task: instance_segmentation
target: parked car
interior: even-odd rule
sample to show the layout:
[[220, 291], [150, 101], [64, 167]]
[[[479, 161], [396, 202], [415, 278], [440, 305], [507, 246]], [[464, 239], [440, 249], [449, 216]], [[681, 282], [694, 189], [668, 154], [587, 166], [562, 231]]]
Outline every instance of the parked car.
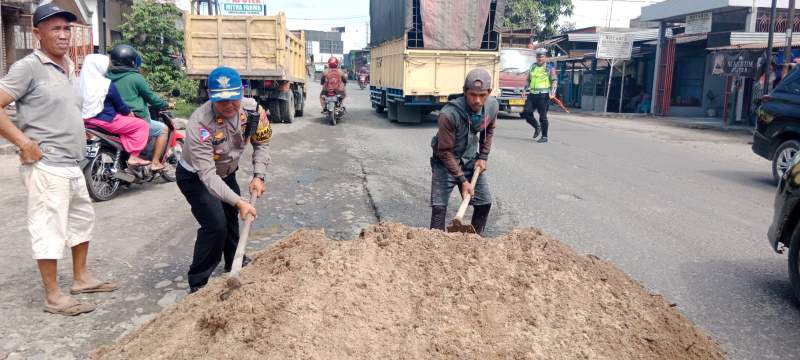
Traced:
[[779, 253], [783, 253], [788, 250], [788, 264], [789, 276], [795, 296], [800, 300], [800, 264], [799, 260], [800, 254], [800, 166], [800, 161], [796, 161], [779, 182], [778, 191], [775, 199], [773, 221], [768, 231], [768, 236], [772, 249]]
[[772, 171], [774, 179], [778, 182], [791, 165], [800, 148], [800, 68], [795, 68], [769, 95], [762, 97], [760, 105], [756, 111], [756, 128], [752, 148], [755, 154], [772, 161]]

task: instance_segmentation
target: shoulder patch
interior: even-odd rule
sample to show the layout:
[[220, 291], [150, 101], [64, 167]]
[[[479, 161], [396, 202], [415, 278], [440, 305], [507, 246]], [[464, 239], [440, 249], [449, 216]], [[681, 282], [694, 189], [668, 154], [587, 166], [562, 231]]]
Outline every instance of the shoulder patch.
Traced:
[[200, 142], [204, 142], [210, 139], [211, 138], [211, 134], [210, 131], [205, 128], [201, 128], [199, 131], [199, 138]]

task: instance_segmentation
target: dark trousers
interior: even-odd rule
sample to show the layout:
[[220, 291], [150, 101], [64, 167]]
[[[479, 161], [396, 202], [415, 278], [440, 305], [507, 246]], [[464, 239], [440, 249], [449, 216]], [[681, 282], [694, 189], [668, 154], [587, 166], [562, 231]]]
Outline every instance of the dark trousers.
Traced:
[[[548, 134], [549, 122], [547, 117], [547, 113], [549, 109], [549, 102], [550, 104], [549, 94], [546, 93], [542, 94], [528, 94], [523, 111], [524, 117], [529, 124], [535, 128], [539, 128], [541, 123], [542, 136], [547, 138]], [[538, 123], [534, 116], [533, 111], [538, 112], [539, 118]]]
[[[176, 173], [177, 185], [191, 206], [191, 211], [200, 226], [198, 230], [194, 250], [193, 259], [188, 272], [188, 283], [191, 288], [198, 288], [206, 285], [209, 278], [218, 265], [224, 255], [225, 264], [228, 269], [232, 264], [239, 238], [239, 230], [238, 209], [214, 197], [200, 180], [198, 175], [178, 166]], [[240, 194], [240, 190], [234, 173], [222, 179], [235, 193]]]

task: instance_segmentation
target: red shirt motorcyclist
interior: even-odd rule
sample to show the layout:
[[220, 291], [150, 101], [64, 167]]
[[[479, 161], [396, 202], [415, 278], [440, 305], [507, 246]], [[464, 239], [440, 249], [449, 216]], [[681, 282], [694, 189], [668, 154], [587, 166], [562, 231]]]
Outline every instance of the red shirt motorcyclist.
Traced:
[[322, 90], [320, 94], [320, 103], [322, 108], [325, 109], [325, 97], [329, 91], [333, 91], [336, 94], [341, 96], [343, 105], [346, 98], [346, 89], [347, 77], [344, 71], [339, 68], [339, 60], [335, 57], [331, 57], [328, 61], [328, 69], [324, 71], [321, 78]]

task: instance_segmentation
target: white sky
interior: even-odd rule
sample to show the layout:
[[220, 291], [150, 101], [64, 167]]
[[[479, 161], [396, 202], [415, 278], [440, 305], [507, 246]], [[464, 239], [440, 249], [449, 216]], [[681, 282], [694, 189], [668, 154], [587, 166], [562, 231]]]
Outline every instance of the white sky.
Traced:
[[564, 21], [575, 22], [577, 29], [594, 26], [607, 26], [609, 15], [609, 9], [614, 9], [610, 13], [612, 27], [628, 27], [630, 20], [639, 16], [641, 12], [641, 8], [648, 5], [660, 2], [665, 0], [572, 0], [574, 9], [572, 18], [561, 19]]
[[[282, 10], [286, 15], [289, 29], [294, 29], [330, 31], [332, 27], [346, 26], [346, 31], [342, 36], [345, 52], [355, 49], [360, 49], [366, 47], [369, 24], [369, 0], [267, 0], [267, 9], [268, 15], [273, 15]], [[177, 0], [178, 8], [189, 9], [189, 0]]]
[[[345, 52], [365, 47], [368, 41], [369, 13], [369, 0], [267, 0], [267, 7], [268, 15], [274, 15], [279, 11], [286, 13], [289, 29], [299, 29], [329, 31], [332, 27], [345, 26], [347, 31], [343, 34], [344, 48]], [[571, 18], [562, 18], [562, 22], [574, 22], [577, 28], [581, 28], [593, 26], [606, 26], [609, 16], [609, 9], [614, 8], [610, 15], [612, 27], [628, 27], [630, 19], [640, 16], [641, 7], [665, 0], [573, 0], [574, 14]], [[176, 0], [177, 5], [183, 9], [189, 9], [189, 0]]]

